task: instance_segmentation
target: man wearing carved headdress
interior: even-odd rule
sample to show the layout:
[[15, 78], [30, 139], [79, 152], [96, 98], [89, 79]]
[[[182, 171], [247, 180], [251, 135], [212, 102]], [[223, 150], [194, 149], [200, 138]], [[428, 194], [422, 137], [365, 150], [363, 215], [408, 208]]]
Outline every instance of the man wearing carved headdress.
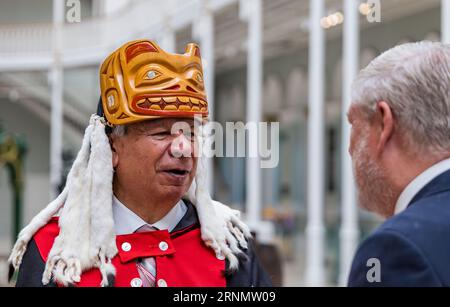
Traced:
[[155, 42], [140, 40], [127, 43], [110, 55], [103, 63], [100, 70], [101, 100], [97, 114], [92, 116], [80, 150], [70, 172], [63, 192], [31, 221], [20, 233], [9, 260], [13, 269], [19, 269], [17, 286], [40, 286], [47, 285], [160, 287], [171, 286], [269, 286], [271, 282], [254, 253], [248, 228], [240, 219], [239, 212], [211, 199], [206, 189], [205, 168], [197, 154], [200, 150], [201, 137], [196, 126], [207, 120], [208, 112], [199, 47], [189, 43], [184, 54], [172, 54], [164, 52]]

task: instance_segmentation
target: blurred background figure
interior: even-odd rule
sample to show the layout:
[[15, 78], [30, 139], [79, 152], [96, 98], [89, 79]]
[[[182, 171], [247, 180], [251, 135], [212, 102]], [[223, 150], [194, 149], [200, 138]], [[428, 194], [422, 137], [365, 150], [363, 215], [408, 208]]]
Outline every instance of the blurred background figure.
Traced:
[[[133, 39], [145, 38], [155, 40], [166, 50], [180, 53], [188, 41], [200, 44], [204, 63], [206, 87], [211, 109], [211, 119], [218, 122], [279, 122], [279, 164], [274, 168], [261, 169], [257, 159], [241, 157], [215, 157], [209, 162], [210, 188], [215, 198], [243, 211], [257, 238], [267, 266], [271, 266], [280, 286], [330, 286], [345, 285], [356, 246], [381, 220], [378, 216], [358, 211], [348, 149], [349, 129], [345, 115], [350, 99], [350, 85], [359, 70], [384, 51], [400, 43], [426, 40], [450, 42], [450, 0], [391, 0], [371, 1], [349, 0], [131, 0], [2, 0], [0, 4], [0, 119], [5, 134], [23, 137], [20, 144], [26, 144], [27, 152], [23, 162], [22, 225], [43, 208], [64, 184], [66, 170], [81, 145], [81, 139], [90, 114], [95, 112], [99, 94], [98, 70], [101, 59], [124, 42]], [[4, 283], [6, 276], [1, 260], [6, 258], [10, 251], [17, 221], [13, 218], [16, 209], [15, 194], [8, 168], [0, 161], [0, 283]], [[252, 139], [237, 140], [255, 146]]]

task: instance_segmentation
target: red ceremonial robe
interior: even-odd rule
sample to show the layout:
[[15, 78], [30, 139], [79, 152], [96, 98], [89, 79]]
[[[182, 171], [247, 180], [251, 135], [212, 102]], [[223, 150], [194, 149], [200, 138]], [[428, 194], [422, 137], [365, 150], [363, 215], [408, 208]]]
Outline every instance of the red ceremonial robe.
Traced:
[[[116, 269], [115, 287], [122, 287], [136, 286], [142, 284], [135, 262], [140, 258], [155, 257], [157, 270], [156, 277], [156, 286], [187, 287], [197, 287], [201, 286], [220, 287], [226, 287], [225, 270], [225, 261], [217, 259], [213, 250], [205, 245], [201, 238], [200, 230], [196, 225], [171, 233], [166, 230], [136, 233], [116, 236], [116, 242], [119, 253], [113, 258], [112, 262]], [[34, 237], [40, 254], [45, 262], [55, 239], [59, 233], [58, 218], [53, 218], [49, 223], [38, 231]], [[100, 286], [101, 276], [99, 269], [95, 268], [85, 272], [81, 276], [81, 281], [74, 286]], [[128, 248], [121, 248], [126, 244]]]

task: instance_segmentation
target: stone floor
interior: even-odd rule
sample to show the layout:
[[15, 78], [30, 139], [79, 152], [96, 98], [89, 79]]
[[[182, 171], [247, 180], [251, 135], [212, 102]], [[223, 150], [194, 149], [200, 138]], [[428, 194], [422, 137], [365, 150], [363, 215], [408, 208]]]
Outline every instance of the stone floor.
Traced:
[[8, 274], [8, 270], [7, 257], [5, 256], [0, 256], [0, 287], [3, 287], [8, 286], [7, 278]]
[[300, 267], [298, 264], [291, 262], [285, 262], [283, 268], [283, 287], [295, 287], [302, 286], [303, 284], [303, 275]]
[[[303, 273], [301, 269], [300, 265], [294, 262], [285, 262], [283, 266], [283, 287], [299, 287], [304, 286], [303, 281]], [[8, 267], [5, 257], [0, 257], [0, 287], [10, 286], [7, 282]]]

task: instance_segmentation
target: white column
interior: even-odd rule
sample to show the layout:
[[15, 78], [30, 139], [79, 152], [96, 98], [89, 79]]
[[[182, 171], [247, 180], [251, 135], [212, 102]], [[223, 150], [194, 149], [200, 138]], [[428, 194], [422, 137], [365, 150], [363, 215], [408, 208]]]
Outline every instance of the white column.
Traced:
[[[247, 123], [252, 123], [259, 124], [262, 120], [262, 77], [263, 69], [262, 46], [262, 4], [261, 0], [240, 0], [240, 17], [248, 22], [247, 59], [247, 106], [246, 117]], [[248, 224], [255, 229], [258, 225], [261, 219], [261, 178], [260, 157], [248, 157], [246, 167], [246, 211]], [[250, 132], [248, 140], [249, 148], [257, 149], [259, 145], [258, 140], [258, 135], [252, 135]]]
[[[208, 101], [209, 117], [210, 121], [214, 121], [214, 111], [215, 107], [214, 100], [215, 69], [214, 30], [214, 17], [209, 5], [210, 0], [203, 0], [200, 15], [196, 22], [193, 25], [193, 36], [200, 44], [203, 65], [205, 85]], [[214, 175], [213, 158], [207, 158], [208, 182], [208, 190], [213, 194]]]
[[105, 14], [105, 0], [93, 0], [92, 3], [92, 12], [94, 17], [103, 17]]
[[306, 232], [306, 267], [305, 284], [308, 286], [323, 286], [325, 281], [324, 262], [324, 224], [323, 219], [324, 187], [324, 88], [325, 81], [324, 79], [325, 41], [324, 32], [321, 26], [320, 21], [324, 14], [324, 0], [310, 0], [310, 33], [309, 56], [309, 107], [308, 130], [308, 183], [307, 204], [308, 208]]
[[442, 28], [441, 30], [442, 34], [442, 41], [445, 43], [450, 44], [450, 0], [441, 0], [441, 10], [442, 18], [441, 16]]
[[359, 23], [358, 0], [344, 0], [344, 14], [345, 18], [344, 22], [343, 45], [343, 74], [342, 135], [342, 147], [341, 151], [342, 159], [342, 188], [341, 211], [340, 246], [340, 258], [339, 285], [344, 286], [347, 284], [347, 280], [351, 265], [352, 260], [357, 246], [359, 233], [358, 228], [358, 210], [355, 198], [355, 188], [353, 175], [351, 158], [348, 151], [350, 140], [350, 134], [351, 128], [348, 122], [346, 114], [351, 103], [351, 85], [359, 69]]
[[160, 46], [167, 52], [175, 53], [176, 51], [176, 38], [175, 33], [170, 25], [169, 24], [165, 26], [164, 33], [160, 40]]
[[175, 53], [176, 51], [176, 37], [172, 22], [172, 17], [174, 9], [175, 1], [165, 0], [162, 4], [164, 8], [165, 15], [164, 20], [164, 28], [160, 37], [159, 38], [159, 44], [165, 51]]
[[120, 12], [119, 11], [125, 7], [130, 5], [132, 0], [105, 0], [101, 1], [103, 2], [101, 7], [103, 11], [102, 14], [109, 16], [110, 16]]
[[61, 179], [62, 165], [62, 140], [63, 118], [63, 73], [60, 56], [62, 28], [64, 21], [65, 1], [59, 0], [53, 0], [53, 62], [50, 73], [51, 93], [51, 114], [50, 137], [50, 197], [53, 198], [57, 195], [57, 189]]

